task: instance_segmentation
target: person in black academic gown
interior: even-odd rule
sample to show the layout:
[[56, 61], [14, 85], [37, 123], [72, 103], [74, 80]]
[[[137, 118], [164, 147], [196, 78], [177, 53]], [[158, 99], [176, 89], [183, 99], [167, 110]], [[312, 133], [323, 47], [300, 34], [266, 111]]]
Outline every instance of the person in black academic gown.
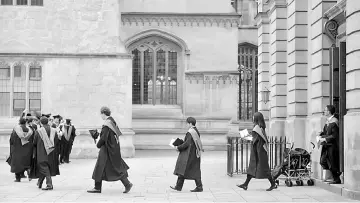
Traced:
[[252, 140], [252, 149], [250, 153], [250, 157], [249, 166], [247, 172], [247, 177], [246, 181], [242, 184], [237, 186], [242, 189], [247, 190], [249, 182], [252, 178], [261, 179], [268, 179], [272, 186], [265, 191], [270, 191], [277, 188], [276, 184], [271, 175], [271, 172], [268, 161], [269, 145], [268, 139], [265, 131], [266, 127], [264, 118], [261, 112], [256, 112], [253, 117], [254, 127], [252, 131], [252, 135], [249, 135]]
[[324, 170], [330, 170], [334, 179], [330, 184], [341, 184], [340, 174], [341, 175], [340, 169], [339, 146], [339, 128], [338, 119], [335, 114], [335, 107], [332, 105], [327, 105], [324, 111], [324, 115], [328, 117], [327, 121], [320, 135], [321, 136], [320, 141], [323, 146], [321, 151], [320, 164]]
[[122, 193], [128, 193], [131, 189], [133, 185], [128, 179], [128, 171], [129, 167], [121, 157], [119, 137], [122, 134], [119, 129], [115, 121], [111, 116], [111, 110], [107, 107], [101, 107], [100, 111], [102, 119], [105, 121], [102, 127], [99, 140], [96, 147], [100, 149], [96, 164], [93, 173], [92, 178], [95, 182], [95, 187], [87, 192], [92, 193], [101, 193], [103, 180], [108, 181], [116, 181], [120, 180], [124, 186], [126, 190]]
[[174, 175], [178, 176], [177, 182], [175, 186], [170, 186], [173, 190], [181, 191], [184, 183], [185, 179], [191, 180], [195, 180], [196, 188], [190, 192], [203, 192], [203, 185], [201, 179], [201, 171], [200, 167], [201, 159], [201, 152], [204, 152], [203, 148], [202, 143], [200, 139], [200, 134], [198, 130], [195, 126], [197, 121], [192, 117], [188, 117], [186, 121], [188, 125], [189, 129], [185, 136], [184, 143], [178, 146], [177, 145], [177, 150], [181, 153], [179, 153], [174, 172]]
[[43, 188], [43, 190], [52, 190], [53, 188], [52, 180], [52, 176], [60, 175], [59, 166], [59, 161], [56, 154], [56, 150], [58, 147], [59, 142], [59, 138], [55, 129], [50, 127], [48, 124], [48, 119], [45, 117], [41, 117], [40, 121], [42, 125], [35, 133], [34, 142], [34, 146], [36, 149], [36, 156], [37, 166], [36, 175], [39, 179], [37, 184], [39, 188], [41, 188], [44, 180], [46, 177], [46, 188]]
[[60, 127], [63, 134], [63, 136], [61, 140], [61, 145], [60, 162], [61, 164], [65, 162], [66, 163], [70, 163], [69, 158], [72, 148], [74, 140], [76, 136], [76, 128], [71, 123], [71, 119], [65, 119], [66, 121], [65, 125], [63, 125]]
[[24, 175], [24, 171], [30, 168], [33, 148], [34, 131], [27, 125], [25, 118], [21, 117], [19, 120], [19, 125], [15, 126], [10, 137], [10, 151], [11, 161], [10, 159], [11, 172], [15, 174], [15, 178], [16, 178], [15, 182], [20, 182], [22, 177]]

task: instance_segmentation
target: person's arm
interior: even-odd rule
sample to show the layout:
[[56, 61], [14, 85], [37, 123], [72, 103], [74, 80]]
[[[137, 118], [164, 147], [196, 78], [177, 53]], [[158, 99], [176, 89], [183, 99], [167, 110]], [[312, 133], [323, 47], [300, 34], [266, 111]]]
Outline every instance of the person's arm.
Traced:
[[185, 138], [184, 143], [178, 146], [177, 149], [180, 151], [182, 151], [189, 147], [191, 143], [191, 136], [189, 132], [187, 132]]
[[327, 143], [331, 143], [335, 142], [336, 138], [337, 139], [339, 132], [339, 127], [338, 129], [337, 125], [332, 125], [331, 130], [331, 134], [324, 137], [324, 141]]
[[97, 148], [101, 148], [106, 142], [108, 138], [108, 136], [110, 132], [109, 130], [110, 130], [107, 126], [103, 126], [103, 127], [100, 134], [100, 138], [98, 142], [97, 143]]

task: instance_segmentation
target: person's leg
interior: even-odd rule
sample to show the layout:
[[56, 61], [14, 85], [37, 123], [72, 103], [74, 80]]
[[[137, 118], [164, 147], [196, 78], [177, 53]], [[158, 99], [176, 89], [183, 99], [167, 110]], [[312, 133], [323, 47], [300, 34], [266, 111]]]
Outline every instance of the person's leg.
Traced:
[[190, 191], [192, 192], [202, 192], [203, 191], [203, 187], [202, 183], [201, 178], [199, 179], [195, 179], [196, 188], [193, 190]]
[[15, 182], [20, 182], [21, 180], [21, 173], [15, 173]]
[[121, 181], [125, 188], [125, 191], [122, 193], [128, 193], [131, 189], [133, 185], [128, 179], [129, 178], [125, 177], [121, 179]]
[[41, 175], [38, 179], [37, 185], [40, 190], [42, 187], [43, 182], [45, 178], [45, 176]]
[[93, 189], [86, 191], [89, 193], [101, 193], [102, 187], [102, 181], [95, 181], [95, 185]]
[[269, 175], [268, 179], [271, 184], [270, 188], [267, 189], [267, 191], [270, 191], [277, 188], [276, 184], [271, 175]]
[[250, 181], [252, 178], [252, 176], [248, 174], [247, 175], [247, 179], [246, 180], [243, 184], [239, 185], [236, 185], [239, 187], [245, 190], [247, 190], [248, 185]]
[[185, 180], [184, 176], [180, 176], [179, 174], [176, 185], [175, 187], [171, 186], [169, 187], [171, 188], [178, 191], [181, 191]]

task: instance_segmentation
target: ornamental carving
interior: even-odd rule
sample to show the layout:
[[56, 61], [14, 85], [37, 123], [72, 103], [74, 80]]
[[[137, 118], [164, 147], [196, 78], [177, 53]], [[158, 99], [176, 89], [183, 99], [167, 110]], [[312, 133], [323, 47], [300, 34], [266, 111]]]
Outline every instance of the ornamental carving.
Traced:
[[337, 32], [339, 26], [337, 22], [334, 20], [330, 20], [326, 22], [324, 26], [324, 34], [325, 34], [331, 39], [334, 44], [336, 43], [336, 38], [338, 34], [338, 30]]
[[238, 27], [240, 24], [240, 16], [236, 14], [188, 14], [184, 15], [174, 14], [162, 14], [164, 13], [151, 14], [141, 13], [143, 14], [133, 13], [122, 13], [121, 17], [122, 25], [127, 26], [176, 26], [181, 27], [179, 26], [188, 27], [210, 27], [214, 26], [221, 27]]

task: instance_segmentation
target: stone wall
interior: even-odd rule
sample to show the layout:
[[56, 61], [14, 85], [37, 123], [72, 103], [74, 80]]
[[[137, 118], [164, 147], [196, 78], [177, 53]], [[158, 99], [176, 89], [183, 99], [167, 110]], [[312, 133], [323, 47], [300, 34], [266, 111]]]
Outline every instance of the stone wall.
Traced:
[[43, 53], [121, 53], [125, 51], [123, 46], [119, 37], [120, 22], [119, 1], [115, 0], [72, 1], [45, 0], [43, 6], [0, 6], [0, 52], [10, 52], [15, 53], [20, 52]]

